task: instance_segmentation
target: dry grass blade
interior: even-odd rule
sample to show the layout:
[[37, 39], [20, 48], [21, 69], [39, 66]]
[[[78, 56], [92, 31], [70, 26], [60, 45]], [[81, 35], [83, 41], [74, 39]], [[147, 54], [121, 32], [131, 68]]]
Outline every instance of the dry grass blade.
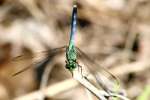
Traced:
[[130, 100], [128, 98], [124, 96], [117, 93], [114, 93], [110, 91], [108, 91], [107, 87], [105, 92], [105, 90], [103, 91], [104, 90], [100, 90], [94, 86], [91, 82], [90, 83], [88, 79], [87, 81], [87, 78], [83, 76], [81, 72], [77, 69], [73, 71], [73, 78], [80, 82], [80, 83], [92, 93], [94, 94], [92, 95], [94, 95], [98, 98], [102, 100], [108, 100], [108, 98], [113, 97], [119, 98], [123, 100]]

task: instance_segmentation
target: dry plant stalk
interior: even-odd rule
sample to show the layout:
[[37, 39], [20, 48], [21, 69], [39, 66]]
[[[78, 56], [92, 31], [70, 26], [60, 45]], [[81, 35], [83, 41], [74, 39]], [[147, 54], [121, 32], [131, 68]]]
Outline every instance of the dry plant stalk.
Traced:
[[130, 100], [124, 96], [120, 95], [116, 93], [114, 93], [108, 92], [104, 90], [105, 91], [101, 90], [100, 90], [97, 88], [86, 79], [87, 78], [82, 75], [82, 72], [79, 71], [77, 67], [73, 72], [73, 78], [75, 79], [86, 88], [98, 98], [98, 99], [103, 100], [108, 100], [109, 97], [115, 97], [119, 98], [123, 100]]

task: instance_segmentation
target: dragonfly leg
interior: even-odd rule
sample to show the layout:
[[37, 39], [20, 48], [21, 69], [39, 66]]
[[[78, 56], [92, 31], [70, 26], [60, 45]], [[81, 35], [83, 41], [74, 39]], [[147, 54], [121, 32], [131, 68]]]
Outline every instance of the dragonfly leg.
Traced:
[[71, 72], [72, 78], [73, 76], [73, 72]]
[[82, 66], [78, 64], [78, 71], [80, 71], [82, 76], [82, 78], [84, 78], [83, 71], [83, 67]]
[[81, 71], [79, 69], [80, 65], [78, 65], [78, 71]]

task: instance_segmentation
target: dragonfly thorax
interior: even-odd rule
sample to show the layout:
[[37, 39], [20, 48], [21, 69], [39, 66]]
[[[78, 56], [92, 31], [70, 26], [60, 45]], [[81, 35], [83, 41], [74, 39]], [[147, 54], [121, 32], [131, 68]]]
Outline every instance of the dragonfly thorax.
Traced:
[[68, 47], [66, 50], [66, 58], [67, 56], [66, 63], [66, 68], [70, 70], [71, 71], [77, 67], [77, 61], [76, 63], [77, 56], [76, 51], [74, 46], [70, 46], [72, 47]]

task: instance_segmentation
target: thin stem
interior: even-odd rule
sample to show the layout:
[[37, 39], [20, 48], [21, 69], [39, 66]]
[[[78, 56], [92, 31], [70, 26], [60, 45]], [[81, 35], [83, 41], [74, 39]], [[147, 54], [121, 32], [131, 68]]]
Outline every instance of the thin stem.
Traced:
[[97, 88], [86, 79], [81, 73], [78, 69], [78, 68], [74, 70], [73, 73], [73, 78], [80, 82], [80, 84], [81, 84], [86, 88], [98, 98], [101, 100], [107, 100], [109, 96], [110, 97], [114, 97], [121, 98], [123, 100], [130, 100], [124, 96], [120, 95], [116, 93], [114, 93], [108, 92], [104, 90], [105, 91], [100, 90]]
[[102, 92], [105, 94], [101, 94], [99, 90], [87, 80], [86, 80], [78, 70], [79, 69], [75, 69], [73, 72], [73, 78], [77, 80], [78, 81], [91, 92], [97, 97], [102, 100], [106, 100], [108, 99], [104, 97], [104, 95], [109, 96], [106, 92]]

